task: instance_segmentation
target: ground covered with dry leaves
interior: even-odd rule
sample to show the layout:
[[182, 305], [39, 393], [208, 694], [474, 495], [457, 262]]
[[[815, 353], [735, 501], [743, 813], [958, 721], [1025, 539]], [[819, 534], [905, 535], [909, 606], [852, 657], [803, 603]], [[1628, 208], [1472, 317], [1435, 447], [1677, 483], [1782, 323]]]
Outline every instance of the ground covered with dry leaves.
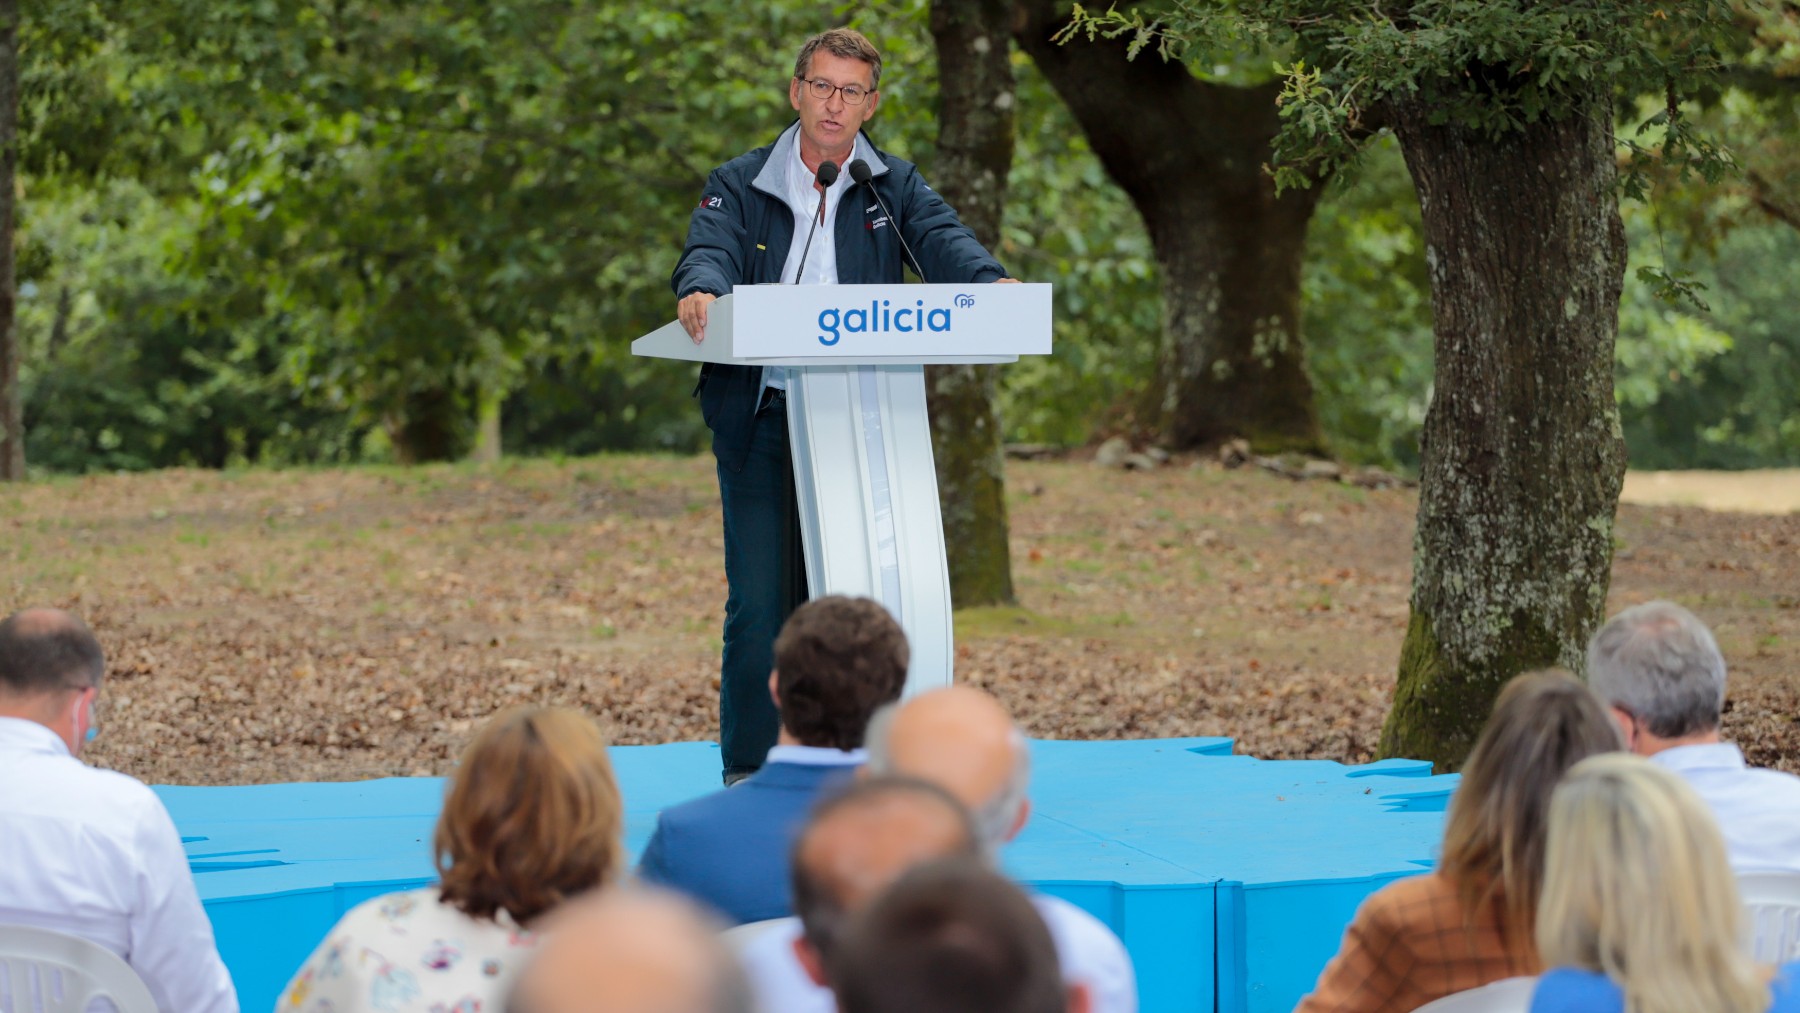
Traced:
[[[474, 467], [222, 473], [189, 471], [58, 480], [7, 491], [0, 512], [12, 535], [0, 561], [8, 608], [49, 603], [81, 611], [100, 633], [112, 665], [92, 760], [158, 783], [240, 783], [444, 773], [480, 719], [513, 703], [569, 704], [593, 712], [621, 745], [714, 737], [723, 586], [719, 511], [710, 458], [615, 457]], [[1019, 608], [958, 615], [958, 677], [1000, 694], [1035, 736], [1092, 739], [1225, 734], [1256, 756], [1369, 760], [1380, 729], [1407, 615], [1414, 492], [1370, 490], [1202, 465], [1123, 473], [1074, 462], [1015, 462], [1008, 471]], [[1733, 670], [1727, 728], [1756, 762], [1800, 771], [1800, 517], [1622, 506], [1612, 607], [1664, 596], [1688, 605], [1715, 627]]]

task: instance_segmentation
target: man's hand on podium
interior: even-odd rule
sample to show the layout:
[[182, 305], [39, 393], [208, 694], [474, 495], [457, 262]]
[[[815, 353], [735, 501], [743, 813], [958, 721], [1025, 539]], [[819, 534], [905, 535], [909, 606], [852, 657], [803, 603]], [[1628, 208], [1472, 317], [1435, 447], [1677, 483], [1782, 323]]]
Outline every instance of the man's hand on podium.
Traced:
[[694, 292], [680, 299], [678, 305], [678, 319], [696, 345], [704, 341], [709, 305], [717, 299], [712, 293]]
[[994, 283], [1020, 283], [1019, 279], [1008, 277], [995, 279]]

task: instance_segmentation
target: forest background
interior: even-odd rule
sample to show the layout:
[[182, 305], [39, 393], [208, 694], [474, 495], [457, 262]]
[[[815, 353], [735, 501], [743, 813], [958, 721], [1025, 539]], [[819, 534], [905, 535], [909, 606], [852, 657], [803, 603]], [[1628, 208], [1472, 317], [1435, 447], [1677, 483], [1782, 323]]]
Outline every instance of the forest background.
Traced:
[[[771, 0], [753, 7], [701, 0], [664, 7], [550, 0], [290, 3], [273, 0], [115, 5], [25, 0], [19, 42], [18, 335], [27, 460], [34, 473], [454, 459], [469, 454], [579, 455], [608, 450], [696, 451], [705, 445], [688, 366], [632, 358], [627, 342], [672, 317], [668, 275], [706, 169], [774, 136], [791, 118], [783, 96], [790, 50], [818, 26], [849, 20], [877, 39], [888, 57], [874, 139], [933, 174], [939, 124], [937, 67], [924, 0], [868, 5]], [[1800, 303], [1791, 296], [1800, 247], [1800, 128], [1794, 98], [1800, 14], [1779, 4], [1746, 22], [1737, 65], [1685, 108], [1741, 165], [1721, 183], [1667, 178], [1624, 208], [1632, 258], [1619, 317], [1617, 396], [1633, 468], [1749, 468], [1800, 464]], [[1056, 354], [1002, 371], [998, 401], [1005, 441], [1073, 448], [1116, 433], [1151, 442], [1170, 432], [1162, 276], [1143, 219], [1091, 150], [1082, 128], [1024, 51], [1014, 53], [1013, 149], [998, 254], [1017, 276], [1056, 285]], [[1417, 199], [1397, 146], [1383, 135], [1319, 190], [1304, 245], [1299, 350], [1320, 430], [1313, 449], [1353, 462], [1413, 470], [1432, 379], [1432, 315]], [[1281, 53], [1206, 54], [1187, 61], [1196, 79], [1230, 85], [1273, 80]], [[1662, 98], [1622, 96], [1618, 115], [1636, 122]], [[1671, 277], [1689, 297], [1668, 299]]]

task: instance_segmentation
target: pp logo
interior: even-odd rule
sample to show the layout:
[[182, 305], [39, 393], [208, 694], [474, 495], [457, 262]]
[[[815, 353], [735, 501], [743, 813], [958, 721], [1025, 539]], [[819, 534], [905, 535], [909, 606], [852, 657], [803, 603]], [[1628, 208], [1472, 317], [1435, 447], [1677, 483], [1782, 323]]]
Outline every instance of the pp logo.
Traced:
[[954, 299], [954, 305], [959, 308], [970, 308], [975, 304], [975, 300], [973, 296], [969, 294], [958, 294]]

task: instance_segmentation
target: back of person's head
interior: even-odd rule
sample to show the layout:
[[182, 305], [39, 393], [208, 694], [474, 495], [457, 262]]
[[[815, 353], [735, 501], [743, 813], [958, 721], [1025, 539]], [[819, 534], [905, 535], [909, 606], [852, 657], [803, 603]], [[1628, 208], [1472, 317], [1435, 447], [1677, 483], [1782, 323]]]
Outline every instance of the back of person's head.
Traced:
[[600, 730], [586, 716], [568, 709], [518, 708], [500, 713], [483, 726], [464, 753], [453, 775], [434, 839], [443, 900], [475, 918], [493, 918], [502, 910], [523, 926], [564, 900], [613, 881], [623, 866], [623, 805]]
[[849, 750], [862, 746], [869, 717], [881, 706], [898, 698], [904, 686], [910, 655], [905, 633], [884, 606], [870, 599], [831, 595], [804, 603], [788, 618], [775, 642], [775, 692], [782, 726], [803, 745]]
[[1546, 877], [1536, 922], [1536, 941], [1546, 966], [1572, 966], [1604, 973], [1624, 990], [1626, 1009], [1636, 1013], [1765, 1013], [1772, 999], [1765, 975], [1746, 954], [1744, 914], [1720, 831], [1705, 803], [1680, 777], [1642, 758], [1620, 752], [1578, 762], [1554, 793], [1550, 805]]
[[562, 906], [544, 922], [542, 943], [514, 985], [506, 1006], [507, 1013], [753, 1013], [753, 996], [737, 962], [719, 936], [719, 928], [691, 902], [675, 894], [644, 887], [605, 889]]
[[1726, 690], [1726, 665], [1710, 629], [1687, 609], [1667, 601], [1653, 601], [1624, 610], [1604, 625], [1589, 642], [1587, 660], [1589, 684], [1602, 700], [1644, 726], [1654, 737], [1676, 739], [1714, 730], [1719, 726]]
[[1031, 901], [1019, 888], [979, 861], [966, 858], [927, 863], [908, 872], [849, 922], [828, 968], [843, 1013], [1060, 1013], [1086, 1005], [1062, 980], [1052, 937]]
[[1502, 903], [1502, 924], [1509, 942], [1528, 950], [1543, 876], [1545, 815], [1552, 790], [1569, 767], [1592, 755], [1622, 749], [1619, 730], [1593, 693], [1564, 671], [1522, 674], [1509, 682], [1502, 690], [1468, 760], [1447, 814], [1440, 869], [1454, 884], [1467, 913], [1488, 904]]
[[802, 955], [810, 973], [823, 985], [824, 969], [849, 914], [862, 908], [908, 869], [931, 860], [953, 857], [978, 857], [981, 851], [966, 809], [955, 798], [933, 784], [909, 778], [875, 777], [857, 781], [815, 808], [794, 847], [791, 858], [794, 905], [810, 953]]
[[870, 723], [868, 769], [873, 773], [912, 776], [941, 786], [970, 808], [982, 845], [992, 853], [1019, 832], [1029, 814], [1030, 755], [1026, 740], [1002, 705], [990, 695], [973, 687], [955, 686], [920, 694], [900, 704], [883, 708]]
[[37, 608], [20, 611], [0, 621], [0, 696], [22, 698], [99, 687], [104, 677], [104, 655], [97, 638], [78, 616], [56, 609]]

